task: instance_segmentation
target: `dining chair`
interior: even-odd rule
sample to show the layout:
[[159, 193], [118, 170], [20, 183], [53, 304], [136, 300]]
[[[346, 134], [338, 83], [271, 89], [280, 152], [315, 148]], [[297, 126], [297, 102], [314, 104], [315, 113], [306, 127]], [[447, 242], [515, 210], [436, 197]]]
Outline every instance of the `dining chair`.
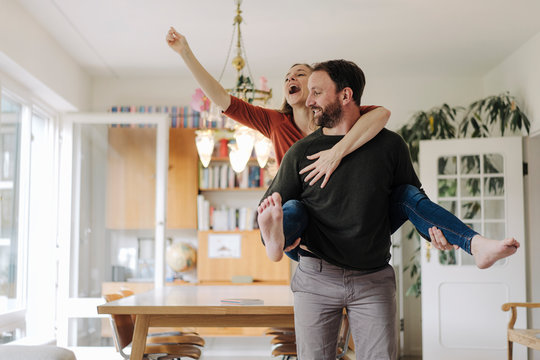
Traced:
[[[294, 328], [271, 328], [265, 331], [265, 334], [270, 335], [275, 335], [271, 342], [275, 346], [272, 351], [272, 356], [281, 356], [283, 360], [297, 359], [296, 342]], [[350, 336], [350, 330], [348, 318], [344, 310], [342, 317], [340, 328], [339, 330], [336, 351], [336, 359], [340, 359], [344, 357], [347, 352]]]
[[540, 308], [540, 303], [506, 303], [502, 305], [502, 311], [507, 311], [511, 310], [511, 317], [508, 326], [507, 334], [508, 350], [508, 360], [512, 360], [513, 356], [513, 344], [514, 342], [536, 350], [540, 350], [540, 329], [515, 329], [514, 326], [517, 319], [517, 307], [530, 308]]
[[[159, 359], [163, 360], [168, 359], [180, 359], [184, 357], [195, 359], [199, 359], [201, 355], [200, 346], [204, 346], [204, 340], [200, 336], [190, 335], [175, 335], [173, 336], [153, 336], [147, 337], [147, 341], [144, 352], [146, 358]], [[112, 314], [110, 318], [113, 331], [113, 337], [117, 351], [119, 352], [124, 359], [128, 360], [130, 355], [124, 351], [128, 348], [132, 341], [134, 330], [134, 320], [131, 315]], [[105, 294], [104, 297], [107, 302], [118, 300], [125, 296], [121, 293]]]
[[[190, 335], [199, 336], [199, 333], [198, 333], [194, 331], [181, 331], [173, 330], [175, 331], [157, 332], [151, 332], [152, 327], [151, 329], [150, 327], [148, 336], [150, 337], [165, 336], [175, 336]], [[123, 295], [123, 297], [127, 297], [136, 294], [131, 290], [127, 288], [121, 288], [118, 292], [118, 293]], [[134, 323], [135, 323], [136, 315], [131, 315], [133, 322]]]

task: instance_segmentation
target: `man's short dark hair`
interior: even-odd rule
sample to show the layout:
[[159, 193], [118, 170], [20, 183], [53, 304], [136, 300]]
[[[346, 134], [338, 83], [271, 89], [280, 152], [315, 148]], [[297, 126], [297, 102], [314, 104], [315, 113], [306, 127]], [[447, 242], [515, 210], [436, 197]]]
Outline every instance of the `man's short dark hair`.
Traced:
[[339, 60], [332, 60], [318, 63], [313, 66], [313, 71], [323, 71], [327, 73], [335, 84], [337, 93], [347, 87], [351, 88], [353, 92], [353, 99], [356, 104], [360, 105], [361, 96], [362, 96], [365, 85], [365, 76], [362, 70], [353, 62], [341, 59]]

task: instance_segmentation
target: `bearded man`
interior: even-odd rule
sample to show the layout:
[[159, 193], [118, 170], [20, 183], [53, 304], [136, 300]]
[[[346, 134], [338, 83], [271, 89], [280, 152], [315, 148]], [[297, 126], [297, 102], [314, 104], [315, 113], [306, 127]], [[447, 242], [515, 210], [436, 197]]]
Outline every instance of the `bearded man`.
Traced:
[[[369, 142], [343, 159], [324, 188], [309, 185], [304, 179], [307, 174], [300, 175], [299, 171], [312, 162], [307, 156], [332, 147], [348, 132], [360, 116], [360, 102], [365, 84], [364, 72], [355, 64], [344, 60], [333, 60], [316, 64], [308, 82], [310, 92], [306, 104], [313, 112], [315, 121], [321, 128], [294, 144], [285, 155], [276, 177], [265, 194], [265, 207], [261, 215], [273, 214], [268, 218], [280, 220], [281, 203], [291, 199], [301, 200], [309, 212], [309, 224], [301, 240], [299, 265], [291, 281], [291, 288], [294, 294], [295, 326], [298, 355], [299, 359], [335, 359], [337, 339], [343, 307], [347, 310], [357, 359], [397, 359], [396, 288], [394, 269], [389, 265], [390, 253], [389, 197], [393, 188], [407, 183], [420, 188], [420, 183], [414, 171], [407, 146], [401, 137], [394, 132], [384, 129]], [[279, 233], [283, 231], [279, 221], [265, 221], [262, 226], [275, 228], [266, 231]]]

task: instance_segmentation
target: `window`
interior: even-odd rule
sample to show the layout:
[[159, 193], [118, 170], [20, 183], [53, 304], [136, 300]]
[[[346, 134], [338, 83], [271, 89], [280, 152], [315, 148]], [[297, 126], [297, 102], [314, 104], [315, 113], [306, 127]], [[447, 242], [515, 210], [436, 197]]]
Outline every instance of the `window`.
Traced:
[[[440, 157], [438, 161], [438, 203], [464, 221], [464, 223], [480, 234], [485, 234], [487, 238], [504, 239], [506, 232], [506, 216], [504, 158], [501, 154], [493, 153], [488, 153], [480, 155], [456, 155]], [[463, 252], [450, 251], [439, 251], [439, 262], [443, 265], [475, 265], [473, 257]], [[496, 264], [501, 265], [506, 263], [507, 259], [501, 259]]]
[[20, 237], [19, 216], [21, 211], [20, 202], [21, 191], [20, 186], [20, 162], [21, 128], [23, 112], [23, 105], [4, 95], [1, 97], [0, 116], [0, 314], [4, 314], [4, 324], [8, 324], [10, 328], [2, 327], [0, 337], [0, 343], [10, 341], [24, 333], [24, 323], [20, 320], [24, 313], [20, 311], [24, 309], [24, 277], [23, 242]]
[[43, 308], [55, 309], [56, 274], [57, 270], [56, 237], [57, 219], [56, 215], [57, 179], [57, 125], [47, 113], [23, 97], [2, 88], [0, 101], [0, 344], [30, 337], [44, 339], [54, 339], [55, 311], [43, 312]]

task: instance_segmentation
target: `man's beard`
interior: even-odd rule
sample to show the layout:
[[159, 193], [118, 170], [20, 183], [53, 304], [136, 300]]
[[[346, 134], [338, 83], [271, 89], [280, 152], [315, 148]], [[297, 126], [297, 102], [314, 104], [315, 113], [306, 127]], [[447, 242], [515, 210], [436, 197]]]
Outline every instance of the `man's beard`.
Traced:
[[316, 125], [321, 127], [332, 128], [339, 123], [342, 113], [342, 108], [337, 98], [336, 98], [335, 102], [329, 105], [324, 109], [322, 109], [322, 112], [315, 120]]

